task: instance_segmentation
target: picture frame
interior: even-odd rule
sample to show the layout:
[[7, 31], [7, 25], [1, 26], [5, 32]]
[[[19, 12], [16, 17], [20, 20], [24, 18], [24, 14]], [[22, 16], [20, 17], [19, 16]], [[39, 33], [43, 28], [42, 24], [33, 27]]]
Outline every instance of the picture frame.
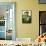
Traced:
[[28, 24], [31, 23], [32, 19], [32, 11], [30, 10], [23, 10], [22, 13], [22, 23]]
[[39, 4], [46, 4], [46, 0], [38, 0]]

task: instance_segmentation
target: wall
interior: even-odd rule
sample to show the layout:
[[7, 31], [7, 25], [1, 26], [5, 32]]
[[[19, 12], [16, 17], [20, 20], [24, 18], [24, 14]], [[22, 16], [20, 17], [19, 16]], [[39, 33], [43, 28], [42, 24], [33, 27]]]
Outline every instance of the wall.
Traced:
[[[39, 10], [46, 10], [46, 4], [38, 4], [38, 0], [1, 0], [0, 2], [16, 2], [16, 37], [19, 38], [26, 38], [24, 37], [28, 38], [32, 38], [34, 39], [38, 36], [39, 30]], [[30, 9], [32, 12], [32, 23], [30, 24], [22, 24], [22, 10], [24, 10], [25, 9]]]

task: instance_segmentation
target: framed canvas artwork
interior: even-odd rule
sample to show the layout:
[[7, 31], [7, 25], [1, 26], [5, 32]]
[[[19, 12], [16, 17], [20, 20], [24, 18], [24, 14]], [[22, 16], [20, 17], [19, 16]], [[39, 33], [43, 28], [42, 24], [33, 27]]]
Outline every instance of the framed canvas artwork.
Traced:
[[40, 4], [46, 4], [46, 0], [38, 0]]
[[32, 15], [31, 10], [23, 10], [22, 13], [22, 23], [29, 24], [27, 23], [31, 23], [32, 17]]

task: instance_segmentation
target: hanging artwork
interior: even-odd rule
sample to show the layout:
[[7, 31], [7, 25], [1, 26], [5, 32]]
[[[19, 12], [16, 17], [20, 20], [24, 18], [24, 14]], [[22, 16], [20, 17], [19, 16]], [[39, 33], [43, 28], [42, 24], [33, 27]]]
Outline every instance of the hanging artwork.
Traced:
[[32, 18], [31, 14], [32, 16], [31, 11], [32, 10], [23, 10], [22, 13], [22, 23], [28, 23], [26, 24], [31, 23]]
[[46, 4], [46, 0], [38, 0], [40, 4]]

